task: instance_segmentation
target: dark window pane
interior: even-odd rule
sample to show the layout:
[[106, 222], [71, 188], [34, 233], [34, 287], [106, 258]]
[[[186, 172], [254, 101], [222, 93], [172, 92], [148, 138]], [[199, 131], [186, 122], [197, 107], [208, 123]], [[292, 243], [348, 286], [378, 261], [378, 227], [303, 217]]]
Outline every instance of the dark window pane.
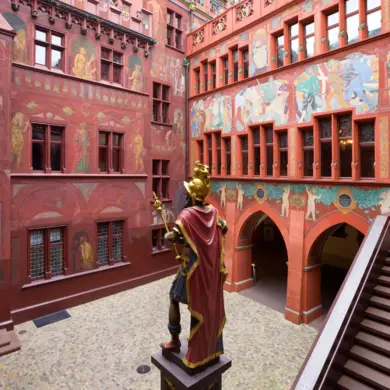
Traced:
[[160, 86], [162, 85], [155, 83], [153, 83], [153, 98], [158, 98], [156, 99], [160, 98]]
[[279, 67], [283, 66], [284, 62], [284, 50], [282, 49], [278, 49], [277, 52], [277, 67]]
[[322, 139], [330, 139], [332, 136], [332, 128], [331, 119], [330, 117], [328, 118], [323, 118], [319, 119], [320, 137]]
[[351, 137], [352, 135], [352, 118], [349, 114], [345, 116], [340, 116], [337, 118], [338, 126], [339, 137], [343, 138], [344, 137]]
[[283, 133], [279, 134], [279, 147], [282, 148], [287, 148], [288, 146], [288, 137], [287, 133]]
[[238, 81], [238, 63], [235, 62], [234, 65], [234, 82]]
[[221, 149], [219, 149], [221, 148], [217, 149], [217, 173], [220, 174], [221, 174]]
[[99, 145], [103, 146], [108, 145], [108, 133], [104, 132], [99, 132]]
[[169, 99], [169, 87], [167, 86], [163, 86], [162, 89], [162, 100], [168, 101]]
[[153, 230], [152, 233], [152, 246], [153, 250], [157, 250], [158, 248], [158, 232], [160, 231], [156, 230]]
[[161, 229], [160, 233], [161, 243], [161, 248], [165, 248], [165, 237], [166, 231], [165, 229]]
[[122, 81], [121, 77], [122, 73], [122, 66], [120, 66], [114, 65], [113, 70], [113, 82], [116, 83], [120, 84]]
[[114, 148], [112, 151], [113, 169], [113, 171], [118, 172], [120, 171], [120, 149], [118, 148]]
[[346, 177], [348, 178], [352, 176], [352, 169], [351, 165], [352, 161], [352, 142], [342, 142], [341, 140], [340, 145], [340, 177]]
[[153, 178], [153, 184], [152, 182], [153, 188], [153, 192], [158, 196], [160, 196], [159, 187], [160, 179], [156, 178]]
[[45, 269], [45, 262], [44, 239], [44, 230], [34, 230], [30, 232], [30, 276], [32, 280], [44, 279]]
[[281, 151], [280, 154], [280, 176], [287, 176], [288, 155], [288, 152], [286, 151]]
[[365, 146], [360, 148], [360, 174], [362, 178], [374, 178], [375, 176], [375, 150], [374, 146]]
[[164, 178], [163, 180], [162, 178], [162, 185], [161, 194], [163, 198], [169, 198], [169, 180], [168, 178]]
[[167, 160], [163, 160], [162, 163], [162, 175], [168, 175], [168, 169], [169, 161]]
[[265, 129], [266, 131], [266, 143], [268, 144], [272, 144], [273, 142], [273, 129], [271, 128], [267, 128]]
[[62, 51], [57, 51], [59, 50], [52, 49], [51, 66], [52, 68], [61, 69], [61, 65]]
[[64, 260], [64, 249], [63, 232], [63, 228], [56, 228], [49, 231], [50, 239], [50, 269], [52, 276], [55, 276], [63, 274], [63, 270], [64, 268], [63, 264]]
[[153, 175], [158, 175], [160, 173], [159, 168], [160, 164], [160, 160], [153, 160], [152, 167], [153, 165]]
[[313, 135], [313, 130], [307, 130], [305, 131], [304, 132], [304, 146], [313, 146], [314, 142]]
[[112, 255], [114, 262], [118, 262], [123, 260], [123, 223], [120, 221], [115, 221], [117, 222], [112, 222]]
[[173, 31], [174, 29], [172, 27], [168, 27], [167, 30], [167, 44], [170, 46], [172, 46], [173, 40], [172, 41]]
[[272, 176], [273, 174], [273, 147], [271, 146], [272, 147], [267, 147], [266, 150], [267, 155], [266, 156], [266, 172], [267, 176]]
[[169, 108], [169, 104], [165, 103], [163, 103], [162, 108], [162, 123], [168, 123], [169, 117], [168, 119]]
[[243, 136], [242, 138], [241, 136], [241, 141], [242, 151], [248, 151], [248, 138], [247, 136]]
[[103, 265], [108, 264], [109, 260], [109, 224], [107, 223], [99, 223], [98, 226], [98, 232], [97, 236], [98, 240], [97, 257], [97, 261], [99, 265]]
[[243, 64], [244, 70], [244, 78], [248, 78], [249, 76], [249, 62], [244, 62], [244, 66]]
[[175, 46], [177, 49], [181, 49], [181, 39], [182, 33], [178, 31], [176, 31], [175, 38]]
[[255, 175], [259, 175], [260, 173], [260, 162], [261, 164], [260, 155], [260, 147], [255, 147], [254, 150], [254, 173]]
[[159, 122], [160, 118], [159, 119], [160, 102], [156, 101], [153, 101], [153, 119], [154, 121]]
[[107, 81], [109, 81], [109, 74], [110, 64], [108, 64], [104, 62], [102, 62], [101, 65], [101, 79]]
[[62, 140], [62, 133], [63, 129], [62, 127], [52, 126], [51, 127], [51, 141], [54, 142], [61, 142]]
[[111, 52], [110, 50], [102, 49], [101, 55], [102, 59], [110, 60], [110, 56]]
[[121, 134], [118, 134], [114, 133], [113, 136], [113, 146], [120, 146], [121, 140]]
[[370, 123], [365, 123], [359, 124], [359, 141], [360, 143], [373, 142], [375, 141], [375, 131], [374, 122], [368, 122]]
[[43, 170], [44, 168], [44, 143], [33, 143], [32, 146], [32, 166], [33, 170]]
[[107, 148], [103, 147], [100, 147], [99, 150], [99, 170], [102, 172], [107, 172], [108, 167], [107, 164]]
[[304, 150], [304, 176], [307, 177], [312, 177], [313, 175], [313, 168], [314, 158], [314, 154], [313, 150]]
[[260, 129], [258, 128], [253, 130], [253, 137], [254, 143], [255, 145], [259, 145], [260, 143]]
[[61, 144], [59, 143], [51, 143], [50, 159], [51, 161], [51, 169], [54, 171], [61, 171], [62, 167], [61, 158]]
[[122, 54], [114, 52], [113, 57], [113, 62], [118, 64], [122, 64]]
[[46, 65], [46, 47], [38, 45], [36, 45], [35, 48], [35, 63], [37, 64]]
[[46, 127], [45, 125], [41, 125], [33, 124], [32, 129], [32, 139], [35, 140], [44, 140], [45, 138], [45, 133]]
[[244, 175], [248, 175], [248, 154], [247, 152], [243, 152], [242, 155], [242, 174]]
[[203, 163], [204, 163], [204, 154], [203, 147], [204, 149], [203, 141], [199, 141], [198, 144], [199, 150], [200, 162]]
[[331, 142], [325, 142], [321, 143], [321, 176], [324, 177], [331, 177], [331, 171], [332, 147]]

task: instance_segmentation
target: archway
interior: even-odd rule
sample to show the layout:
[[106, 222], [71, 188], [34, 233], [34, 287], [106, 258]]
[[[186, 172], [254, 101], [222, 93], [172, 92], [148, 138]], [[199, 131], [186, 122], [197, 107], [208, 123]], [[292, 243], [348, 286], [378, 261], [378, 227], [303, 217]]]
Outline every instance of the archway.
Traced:
[[[339, 223], [328, 228], [320, 234], [314, 242], [309, 253], [309, 258], [312, 264], [320, 266], [320, 279], [320, 286], [307, 286], [307, 290], [309, 294], [319, 294], [319, 301], [322, 306], [324, 314], [328, 312], [332, 305], [349, 270], [364, 238], [364, 234], [353, 226], [347, 223]], [[324, 316], [321, 316], [317, 322], [318, 325], [322, 323]]]
[[284, 313], [286, 301], [287, 285], [287, 273], [288, 269], [287, 264], [288, 259], [287, 250], [283, 235], [272, 218], [262, 211], [258, 211], [251, 216], [245, 223], [241, 230], [239, 240], [246, 243], [251, 261], [247, 263], [251, 268], [252, 273], [254, 280], [254, 286], [247, 290], [242, 291], [242, 294], [259, 302], [277, 311]]

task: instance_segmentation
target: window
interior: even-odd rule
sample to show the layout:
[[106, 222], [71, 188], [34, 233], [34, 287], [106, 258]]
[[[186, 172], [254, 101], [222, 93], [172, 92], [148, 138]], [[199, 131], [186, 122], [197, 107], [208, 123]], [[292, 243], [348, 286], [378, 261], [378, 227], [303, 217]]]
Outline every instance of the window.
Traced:
[[322, 118], [318, 120], [319, 125], [320, 137], [320, 149], [321, 171], [321, 177], [331, 177], [332, 148], [332, 122], [331, 117], [325, 117], [327, 118]]
[[211, 72], [212, 88], [215, 89], [217, 85], [216, 84], [217, 73], [216, 70], [216, 63], [215, 61], [211, 63]]
[[204, 152], [203, 150], [204, 146], [204, 142], [202, 141], [197, 141], [198, 152], [199, 160], [203, 165], [204, 163]]
[[210, 176], [212, 173], [212, 166], [213, 162], [212, 155], [212, 136], [213, 135], [210, 134], [206, 135], [207, 146], [208, 156], [208, 161]]
[[340, 33], [339, 24], [339, 12], [337, 11], [338, 12], [333, 12], [333, 13], [326, 16], [327, 20], [327, 31], [328, 49], [330, 50], [337, 49], [339, 46], [339, 31]]
[[246, 48], [242, 50], [243, 67], [244, 79], [245, 79], [249, 77], [249, 52], [248, 48]]
[[167, 31], [167, 43], [168, 45], [180, 50], [182, 49], [182, 33], [183, 35], [182, 26], [182, 16], [177, 13], [173, 11], [168, 9], [167, 12], [167, 24], [168, 22]]
[[337, 116], [338, 135], [339, 145], [340, 177], [345, 178], [351, 178], [352, 176], [352, 119], [352, 115]]
[[270, 125], [269, 127], [265, 127], [266, 150], [266, 175], [268, 176], [272, 176], [273, 174], [273, 129]]
[[305, 58], [309, 58], [315, 55], [315, 28], [314, 21], [312, 21], [304, 25], [304, 36], [305, 54]]
[[260, 129], [259, 127], [252, 129], [253, 135], [254, 151], [253, 156], [254, 154], [254, 175], [260, 175], [261, 156], [260, 137]]
[[99, 133], [99, 171], [102, 172], [122, 172], [123, 158], [123, 144], [122, 140], [123, 134], [101, 131]]
[[288, 160], [288, 133], [286, 132], [280, 132], [279, 134], [278, 132], [279, 144], [279, 158], [280, 172], [280, 176], [287, 176]]
[[153, 121], [168, 124], [170, 119], [169, 117], [170, 97], [170, 90], [169, 86], [162, 84], [157, 83], [153, 83]]
[[29, 230], [29, 275], [32, 281], [43, 279], [48, 279], [52, 277], [64, 274], [65, 262], [64, 264], [65, 238], [65, 229], [62, 227], [54, 227], [56, 228]]
[[215, 136], [216, 141], [216, 145], [217, 161], [216, 160], [217, 168], [217, 174], [220, 175], [221, 173], [221, 167], [222, 163], [221, 158], [222, 154], [221, 141], [221, 135], [220, 133], [216, 133]]
[[52, 126], [41, 124], [32, 124], [32, 158], [31, 165], [33, 170], [58, 171], [62, 171], [64, 167], [64, 143], [63, 139], [64, 135], [64, 127], [56, 126]]
[[224, 85], [227, 85], [229, 82], [229, 63], [228, 56], [226, 56], [221, 59], [222, 63], [223, 71], [223, 75]]
[[359, 148], [360, 173], [360, 177], [365, 178], [375, 178], [375, 121], [369, 121], [369, 122], [359, 123], [358, 126]]
[[109, 222], [102, 222], [97, 224], [97, 262], [99, 266], [120, 262], [124, 260], [123, 253], [123, 221], [111, 221]]
[[360, 24], [359, 19], [359, 0], [346, 0], [345, 3], [346, 24], [347, 42], [349, 44], [359, 41], [359, 28]]
[[314, 146], [313, 129], [311, 128], [307, 128], [309, 129], [302, 130], [303, 142], [303, 173], [304, 177], [313, 177], [314, 150]]
[[381, 11], [381, 0], [366, 0], [366, 17], [367, 31], [368, 37], [372, 37], [381, 33], [381, 18], [382, 20]]
[[122, 53], [119, 53], [109, 49], [101, 48], [101, 80], [111, 82], [111, 83], [122, 84], [123, 57]]
[[208, 75], [208, 63], [207, 61], [202, 64], [203, 66], [203, 73], [204, 81], [203, 79], [204, 87], [205, 92], [209, 91], [208, 90], [208, 80], [209, 82]]
[[153, 160], [152, 175], [153, 173], [152, 183], [153, 191], [157, 196], [159, 198], [165, 199], [169, 199], [169, 183], [170, 179], [169, 172], [169, 160]]
[[299, 41], [299, 27], [298, 23], [295, 23], [289, 26], [289, 37], [290, 43], [289, 47], [290, 51], [290, 59], [291, 63], [297, 62], [298, 61]]
[[224, 145], [225, 147], [226, 165], [226, 175], [230, 175], [231, 173], [231, 138], [229, 137], [225, 137], [227, 138], [223, 138]]
[[283, 66], [284, 62], [284, 38], [283, 34], [276, 37], [276, 43], [277, 63], [277, 67], [279, 67]]
[[232, 50], [233, 66], [233, 80], [234, 82], [238, 81], [239, 62], [239, 54], [238, 49], [234, 49]]
[[248, 136], [246, 135], [240, 137], [241, 143], [241, 151], [242, 175], [248, 175]]
[[200, 92], [200, 82], [201, 84], [200, 75], [200, 68], [198, 68], [194, 70], [195, 76], [195, 89], [197, 94], [201, 93]]
[[37, 64], [45, 66], [49, 69], [58, 69], [62, 70], [64, 66], [63, 62], [64, 42], [64, 35], [56, 32], [39, 27], [36, 27], [35, 36], [35, 64]]
[[159, 229], [152, 230], [152, 252], [158, 252], [167, 249], [165, 243], [165, 238], [166, 230], [163, 228]]

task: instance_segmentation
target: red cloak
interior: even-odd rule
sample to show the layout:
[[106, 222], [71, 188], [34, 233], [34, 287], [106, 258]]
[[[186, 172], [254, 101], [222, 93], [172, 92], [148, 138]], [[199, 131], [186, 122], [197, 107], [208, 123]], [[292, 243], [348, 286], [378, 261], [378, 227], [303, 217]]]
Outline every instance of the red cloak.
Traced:
[[187, 292], [188, 308], [192, 316], [198, 321], [192, 321], [192, 326], [188, 343], [188, 352], [183, 362], [189, 367], [193, 368], [204, 364], [222, 354], [222, 332], [225, 322], [225, 315], [223, 295], [223, 287], [227, 274], [224, 262], [224, 240], [222, 230], [224, 222], [218, 218], [217, 211], [213, 206], [209, 205], [205, 207], [191, 207], [183, 210], [176, 222], [196, 258], [187, 275], [186, 288]]

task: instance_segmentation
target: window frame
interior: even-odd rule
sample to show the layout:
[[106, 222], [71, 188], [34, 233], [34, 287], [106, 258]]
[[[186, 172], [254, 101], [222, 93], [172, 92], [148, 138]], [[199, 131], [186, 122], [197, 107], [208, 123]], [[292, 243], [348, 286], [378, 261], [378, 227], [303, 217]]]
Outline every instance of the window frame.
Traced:
[[[34, 46], [34, 65], [47, 68], [49, 70], [54, 71], [65, 72], [65, 50], [66, 44], [65, 39], [65, 34], [39, 25], [35, 25]], [[52, 67], [52, 54], [53, 50], [61, 52], [60, 68]], [[36, 48], [38, 46], [45, 48], [45, 64], [37, 63], [37, 59]], [[37, 30], [46, 34], [46, 42], [36, 38]], [[52, 36], [54, 35], [61, 38], [61, 45], [53, 44], [52, 41]]]
[[[167, 7], [167, 46], [174, 49], [182, 51], [183, 49], [183, 34], [182, 23], [183, 19], [182, 15], [171, 9]], [[169, 35], [171, 35], [170, 38], [172, 44], [169, 44]], [[173, 25], [172, 21], [176, 21]], [[177, 19], [177, 25], [175, 24]], [[179, 40], [176, 38], [179, 37]]]
[[[382, 33], [383, 29], [382, 27], [383, 21], [383, 17], [381, 4], [377, 7], [370, 10], [368, 10], [367, 3], [370, 0], [364, 0], [364, 21], [365, 27], [363, 30], [364, 34], [364, 38], [370, 38], [374, 36], [376, 36]], [[381, 15], [381, 21], [380, 32], [374, 35], [369, 36], [368, 24], [367, 19], [368, 21], [368, 15], [373, 13], [377, 12], [380, 11]]]
[[[100, 128], [98, 131], [98, 169], [99, 173], [104, 174], [124, 174], [124, 133], [122, 132], [110, 130], [111, 129]], [[106, 158], [107, 170], [100, 170], [100, 149], [106, 149]], [[114, 170], [114, 163], [113, 159], [114, 155], [114, 150], [119, 150], [119, 171]], [[101, 132], [107, 134], [107, 145], [100, 145], [100, 136]], [[119, 136], [119, 146], [113, 146], [113, 139], [115, 135]]]
[[[243, 135], [239, 135], [240, 145], [240, 154], [241, 168], [241, 172], [242, 176], [249, 176], [249, 134], [241, 134]], [[244, 140], [246, 140], [246, 149], [244, 149]], [[246, 167], [244, 166], [244, 162], [246, 159]]]
[[[261, 126], [256, 126], [251, 128], [253, 144], [252, 146], [253, 148], [253, 175], [256, 176], [260, 176], [261, 172], [261, 159], [262, 155], [261, 146]], [[256, 139], [256, 138], [256, 134], [258, 134], [258, 143]], [[256, 161], [256, 159], [259, 163], [257, 166]], [[258, 156], [258, 159], [255, 157]]]
[[[275, 141], [275, 134], [277, 138], [277, 144], [278, 150], [277, 148], [278, 153], [279, 177], [281, 177], [285, 178], [289, 176], [288, 171], [289, 165], [288, 167], [289, 161], [288, 134], [288, 130], [277, 130], [279, 131], [274, 131], [274, 143]], [[285, 152], [287, 156], [286, 169], [286, 173], [285, 175], [283, 174], [282, 176], [282, 160], [281, 155]], [[285, 134], [287, 142], [287, 147], [282, 147], [281, 144], [281, 136], [284, 136]]]
[[239, 58], [240, 52], [237, 46], [230, 49], [232, 61], [233, 70], [232, 68], [233, 83], [239, 81]]
[[[170, 182], [171, 175], [170, 177], [171, 160], [163, 159], [152, 159], [152, 191], [156, 193], [157, 197], [163, 201], [170, 201], [171, 199], [170, 187], [171, 181]], [[166, 190], [164, 195], [163, 191], [163, 184], [165, 180], [166, 184]], [[154, 169], [154, 164], [157, 163], [158, 168], [157, 173]], [[166, 171], [164, 174], [163, 166], [166, 162]], [[155, 189], [155, 183], [157, 183], [157, 187]]]
[[[359, 179], [366, 180], [376, 180], [376, 147], [375, 136], [376, 118], [369, 118], [367, 119], [354, 121], [355, 126], [356, 125], [357, 129], [356, 136], [357, 134], [358, 160], [358, 175]], [[363, 148], [373, 148], [374, 162], [373, 176], [362, 176], [362, 159], [361, 154]], [[360, 135], [360, 125], [364, 125], [371, 122], [372, 122], [374, 130], [374, 140], [369, 142], [362, 142]]]
[[[349, 45], [354, 43], [359, 42], [360, 38], [359, 39], [360, 21], [360, 10], [361, 0], [358, 0], [358, 9], [347, 14], [347, 1], [349, 0], [344, 0], [343, 3], [345, 14], [344, 19], [344, 23], [345, 27], [344, 28], [346, 39], [346, 45]], [[348, 22], [347, 24], [348, 19], [353, 17], [353, 16], [357, 15], [358, 17], [357, 34], [357, 38], [356, 40], [352, 42], [348, 42]], [[339, 23], [340, 25], [340, 20]]]
[[[315, 30], [315, 20], [312, 18], [308, 18], [301, 22], [302, 26], [303, 37], [304, 57], [305, 59], [314, 57], [316, 54]], [[314, 37], [314, 52], [312, 56], [308, 56], [307, 51], [307, 39], [313, 37]], [[309, 24], [313, 24], [314, 28], [312, 33], [306, 34], [306, 26], [311, 25]]]
[[[299, 61], [299, 50], [300, 32], [300, 28], [298, 20], [294, 20], [289, 22], [287, 26], [288, 36], [288, 42], [289, 60], [290, 65]], [[293, 61], [292, 56], [292, 51], [293, 53], [292, 46], [292, 42], [296, 40], [298, 42], [298, 46], [296, 55], [297, 55], [296, 61]], [[292, 36], [291, 34], [291, 30], [293, 26], [297, 26], [297, 35]]]
[[225, 86], [229, 84], [229, 55], [227, 54], [220, 58], [221, 62], [222, 76], [222, 85]]
[[[246, 46], [240, 49], [242, 61], [242, 69], [243, 79], [245, 79], [249, 78], [249, 48], [250, 47]], [[245, 54], [247, 54], [247, 59], [245, 58]]]
[[[124, 246], [125, 242], [124, 238], [125, 226], [125, 220], [118, 218], [120, 219], [100, 220], [96, 220], [96, 260], [95, 264], [97, 268], [105, 266], [111, 266], [118, 263], [125, 262], [127, 258], [124, 253]], [[108, 236], [107, 241], [108, 247], [107, 254], [108, 258], [107, 262], [101, 263], [99, 261], [98, 243], [99, 239], [99, 226], [104, 224], [108, 224]], [[115, 260], [113, 256], [113, 240], [114, 242], [113, 225], [115, 223], [121, 223], [121, 237], [122, 253], [119, 260]]]
[[[153, 110], [152, 112], [153, 118], [152, 122], [164, 125], [171, 125], [170, 120], [171, 120], [170, 116], [170, 112], [171, 100], [170, 102], [171, 94], [171, 88], [168, 84], [162, 83], [153, 82], [152, 98], [153, 104]], [[155, 86], [159, 92], [157, 98], [155, 95]], [[155, 114], [155, 106], [158, 107], [157, 111], [157, 117]], [[164, 99], [164, 91], [167, 91], [166, 95], [167, 99]], [[164, 112], [166, 112], [165, 122], [164, 120]], [[164, 106], [165, 108], [166, 111], [164, 111]]]
[[207, 164], [209, 167], [209, 171], [210, 177], [213, 173], [213, 137], [212, 133], [208, 133], [206, 134], [205, 135], [206, 146], [207, 154]]
[[[124, 53], [107, 47], [101, 46], [100, 51], [100, 81], [104, 83], [111, 83], [109, 84], [124, 86]], [[108, 80], [102, 78], [102, 64], [108, 65], [109, 69], [108, 74]], [[114, 69], [120, 69], [120, 82], [114, 81]], [[109, 52], [109, 59], [103, 58], [103, 51]], [[121, 62], [117, 62], [113, 59], [115, 59], [115, 55], [119, 55], [121, 59]]]
[[220, 176], [222, 173], [222, 141], [221, 132], [215, 132], [214, 135], [215, 141], [216, 161], [216, 175]]
[[[326, 39], [327, 47], [327, 51], [330, 51], [335, 50], [341, 47], [340, 41], [341, 23], [341, 18], [339, 6], [337, 5], [336, 7], [332, 7], [324, 12], [325, 22]], [[330, 48], [329, 31], [330, 30], [337, 27], [338, 27], [338, 40], [337, 47], [333, 48]], [[338, 19], [337, 23], [330, 25], [329, 24], [328, 17], [336, 13], [338, 13]]]
[[[230, 176], [231, 174], [231, 169], [232, 157], [231, 159], [232, 154], [231, 145], [231, 141], [232, 141], [230, 136], [224, 136], [226, 137], [222, 137], [223, 149], [224, 149], [225, 157], [225, 172], [224, 172], [226, 176]], [[229, 148], [228, 146], [229, 144]]]
[[204, 88], [203, 86], [204, 92], [207, 92], [209, 88], [208, 87], [209, 82], [208, 67], [208, 61], [206, 60], [202, 62], [203, 72], [203, 82]]
[[[315, 151], [315, 144], [314, 139], [315, 135], [314, 128], [313, 126], [307, 126], [309, 127], [299, 128], [301, 140], [302, 152], [302, 165], [303, 167], [301, 176], [303, 177], [301, 178], [306, 178], [310, 179], [314, 178], [314, 165], [313, 165], [315, 161], [314, 155]], [[310, 175], [305, 175], [305, 165], [306, 167], [305, 161], [306, 163], [305, 156], [305, 152], [311, 152], [312, 154], [312, 159], [313, 161], [311, 165], [311, 170], [312, 174]], [[312, 134], [313, 143], [310, 147], [310, 145], [305, 145], [305, 133], [307, 132], [311, 132]]]
[[[170, 252], [172, 249], [166, 246], [164, 237], [166, 233], [166, 231], [165, 227], [161, 227], [157, 228], [154, 226], [155, 227], [151, 230], [152, 240], [152, 251], [151, 253], [152, 255], [165, 252]], [[153, 235], [156, 231], [156, 236], [157, 246], [153, 246]], [[168, 224], [168, 228], [172, 226], [172, 224]]]
[[209, 63], [210, 67], [211, 79], [211, 89], [216, 89], [217, 87], [217, 65], [215, 60], [210, 62]]
[[[285, 62], [285, 40], [284, 31], [282, 30], [273, 35], [275, 44], [275, 52], [276, 68], [280, 68], [280, 67], [284, 66]], [[283, 63], [279, 64], [279, 58], [278, 54], [280, 49], [282, 52], [282, 62]], [[279, 45], [278, 43], [278, 39], [280, 38], [283, 37], [283, 44]]]

